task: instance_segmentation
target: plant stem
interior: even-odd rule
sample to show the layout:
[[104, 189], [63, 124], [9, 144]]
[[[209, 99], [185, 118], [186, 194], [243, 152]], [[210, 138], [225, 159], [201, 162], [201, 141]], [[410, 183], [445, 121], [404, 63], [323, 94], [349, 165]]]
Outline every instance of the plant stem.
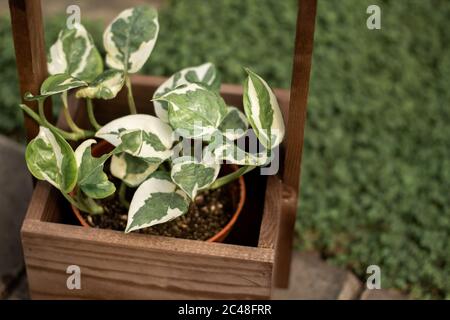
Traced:
[[65, 118], [66, 121], [70, 129], [75, 133], [83, 133], [84, 130], [78, 127], [74, 121], [73, 120], [68, 107], [67, 95], [67, 91], [66, 91], [61, 94], [61, 99], [63, 103], [63, 110]]
[[210, 189], [216, 189], [237, 179], [241, 176], [257, 167], [253, 166], [249, 165], [250, 166], [244, 166], [233, 172], [216, 180], [209, 188]]
[[122, 181], [119, 190], [119, 199], [120, 203], [126, 207], [128, 210], [130, 206], [130, 204], [126, 199], [126, 193], [127, 187], [125, 183], [125, 182]]
[[41, 126], [43, 126], [44, 125], [42, 120], [41, 119], [38, 114], [37, 114], [30, 108], [26, 105], [25, 104], [21, 104], [19, 105], [22, 110], [28, 114], [28, 116], [29, 116]]
[[54, 128], [54, 126], [46, 119], [44, 107], [44, 99], [39, 99], [38, 102], [38, 109], [39, 115], [43, 124], [46, 126], [51, 127], [49, 128]]
[[103, 207], [97, 204], [95, 200], [89, 197], [82, 195], [84, 196], [80, 196], [81, 200], [80, 201], [87, 209], [89, 211], [85, 211], [92, 215], [100, 215], [104, 213], [104, 211]]
[[[42, 99], [38, 100], [38, 108], [40, 121], [38, 121], [39, 124], [55, 131], [59, 134], [65, 139], [68, 140], [77, 141], [85, 138], [90, 136], [85, 134], [84, 132], [80, 133], [70, 133], [61, 129], [58, 128], [50, 123], [46, 118], [44, 108], [44, 100], [46, 99]], [[26, 109], [21, 106], [23, 110], [24, 109], [29, 115], [33, 114], [37, 116], [31, 109], [27, 107]], [[91, 132], [91, 136], [93, 136], [93, 132]]]
[[132, 114], [137, 114], [137, 111], [133, 95], [132, 91], [132, 87], [130, 78], [128, 74], [126, 74], [125, 77], [126, 84], [128, 91], [128, 103], [131, 115]]
[[96, 201], [93, 199], [84, 194], [82, 190], [78, 188], [76, 191], [75, 202], [76, 202], [75, 206], [81, 210], [92, 215], [97, 215], [102, 214], [104, 213], [104, 209], [102, 206], [98, 205]]
[[95, 129], [97, 132], [101, 127], [101, 126], [97, 121], [95, 117], [94, 110], [92, 102], [93, 101], [89, 98], [86, 99], [88, 117], [91, 124]]
[[99, 206], [100, 205], [96, 204], [94, 200], [90, 198], [86, 198], [85, 201], [80, 201], [78, 198], [77, 200], [68, 195], [68, 194], [61, 192], [66, 199], [67, 200], [74, 206], [78, 208], [80, 210], [84, 212], [88, 213], [92, 215], [101, 214], [103, 214], [104, 210], [103, 207]]

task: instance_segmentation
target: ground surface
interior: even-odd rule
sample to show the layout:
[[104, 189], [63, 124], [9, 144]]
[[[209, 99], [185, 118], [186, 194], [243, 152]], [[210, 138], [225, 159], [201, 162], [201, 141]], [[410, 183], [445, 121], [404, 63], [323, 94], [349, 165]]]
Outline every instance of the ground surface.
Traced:
[[26, 289], [26, 281], [24, 281], [24, 268], [20, 238], [20, 229], [23, 219], [32, 191], [32, 185], [31, 178], [27, 170], [24, 158], [24, 151], [22, 146], [0, 135], [0, 244], [0, 297], [26, 298], [28, 295]]
[[[32, 183], [25, 164], [23, 146], [5, 137], [0, 135], [0, 191], [0, 299], [29, 299], [28, 290], [20, 240], [20, 228], [32, 191]], [[394, 298], [399, 299], [404, 297], [400, 294], [382, 290], [363, 292], [363, 285], [353, 274], [344, 269], [331, 266], [326, 263], [315, 253], [294, 253], [290, 288], [286, 290], [277, 290], [274, 294], [274, 299], [358, 299], [362, 297], [366, 299], [387, 299]]]

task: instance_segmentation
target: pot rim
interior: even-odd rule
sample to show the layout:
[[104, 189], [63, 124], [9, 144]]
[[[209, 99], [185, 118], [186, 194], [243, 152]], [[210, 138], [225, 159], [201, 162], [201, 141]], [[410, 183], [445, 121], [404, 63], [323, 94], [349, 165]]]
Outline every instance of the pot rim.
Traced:
[[[239, 199], [236, 210], [231, 218], [228, 222], [220, 231], [210, 238], [203, 241], [210, 242], [222, 242], [228, 235], [232, 229], [238, 218], [243, 208], [245, 202], [246, 196], [246, 190], [245, 181], [242, 175], [238, 178], [239, 188]], [[71, 208], [77, 219], [83, 227], [87, 227], [91, 228], [93, 227], [89, 225], [81, 214], [80, 210], [71, 203]], [[102, 140], [92, 147], [92, 152], [98, 151], [98, 153], [102, 153], [103, 149], [105, 149], [111, 145], [106, 140]], [[228, 164], [235, 172], [238, 168], [238, 166], [234, 164]]]

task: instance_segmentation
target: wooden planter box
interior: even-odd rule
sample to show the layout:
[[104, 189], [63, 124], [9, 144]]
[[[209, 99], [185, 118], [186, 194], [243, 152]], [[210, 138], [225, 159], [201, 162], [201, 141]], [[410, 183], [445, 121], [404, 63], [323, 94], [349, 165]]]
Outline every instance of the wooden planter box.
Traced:
[[[38, 182], [33, 195], [22, 229], [22, 239], [30, 290], [33, 299], [59, 298], [115, 299], [197, 299], [204, 298], [237, 299], [244, 298], [253, 299], [270, 298], [275, 259], [275, 244], [281, 207], [281, 180], [276, 176], [261, 176], [256, 170], [245, 176], [248, 196], [242, 213], [234, 229], [224, 243], [212, 243], [132, 233], [126, 234], [118, 231], [81, 227], [74, 222], [70, 208], [58, 191], [45, 182]], [[133, 81], [137, 107], [140, 113], [153, 113], [153, 108], [150, 100], [154, 92], [165, 78], [134, 76]], [[123, 91], [115, 101], [95, 101], [96, 116], [101, 124], [128, 113], [125, 95]], [[233, 85], [223, 85], [221, 92], [227, 103], [242, 107], [242, 87]], [[81, 290], [69, 290], [66, 285], [68, 275], [65, 270], [71, 265], [78, 265], [81, 270]], [[73, 113], [77, 122], [86, 127], [87, 121], [84, 104], [75, 99], [71, 99]], [[276, 90], [283, 112], [288, 109], [288, 91]], [[64, 127], [66, 123], [60, 118], [60, 126]]]

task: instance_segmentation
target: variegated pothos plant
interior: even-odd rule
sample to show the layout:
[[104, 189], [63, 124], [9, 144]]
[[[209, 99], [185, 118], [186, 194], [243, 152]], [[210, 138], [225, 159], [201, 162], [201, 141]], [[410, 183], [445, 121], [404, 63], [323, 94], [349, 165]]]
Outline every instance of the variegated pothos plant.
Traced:
[[[39, 94], [26, 93], [25, 100], [37, 100], [39, 108], [38, 114], [24, 104], [21, 108], [40, 124], [40, 132], [27, 146], [26, 159], [30, 172], [38, 179], [47, 181], [60, 190], [69, 202], [88, 214], [103, 214], [104, 210], [97, 200], [109, 197], [116, 193], [123, 204], [129, 208], [126, 232], [132, 231], [169, 221], [187, 212], [190, 203], [201, 190], [217, 188], [235, 179], [256, 167], [268, 164], [272, 157], [272, 150], [280, 144], [284, 135], [284, 123], [276, 97], [267, 83], [258, 75], [246, 68], [248, 76], [244, 84], [243, 102], [245, 114], [235, 107], [227, 105], [219, 93], [220, 81], [218, 71], [212, 63], [185, 68], [177, 72], [160, 85], [153, 95], [153, 105], [156, 116], [137, 113], [133, 97], [130, 75], [139, 71], [148, 59], [155, 45], [159, 30], [157, 13], [152, 7], [142, 6], [122, 11], [104, 31], [103, 41], [108, 69], [104, 70], [103, 61], [88, 31], [80, 24], [62, 30], [49, 52], [48, 65], [50, 77], [43, 82]], [[102, 126], [95, 119], [92, 99], [114, 99], [124, 86], [127, 87], [130, 115], [116, 119]], [[70, 132], [54, 126], [45, 118], [44, 101], [52, 95], [60, 95], [63, 101], [63, 110]], [[93, 129], [89, 130], [81, 129], [72, 119], [69, 111], [67, 95], [69, 90], [76, 90], [75, 97], [86, 100], [87, 113]], [[236, 142], [247, 134], [250, 125], [263, 148], [259, 153], [246, 152]], [[94, 138], [106, 140], [114, 147], [112, 151], [99, 157], [92, 156], [91, 147], [98, 142]], [[189, 154], [190, 148], [183, 143], [187, 138], [202, 142], [201, 158]], [[220, 164], [225, 161], [241, 166], [237, 171], [219, 178]], [[111, 174], [122, 181], [118, 191], [103, 169], [108, 160]], [[136, 189], [130, 203], [126, 198], [125, 194], [127, 188]], [[66, 140], [82, 141], [74, 151]]]

